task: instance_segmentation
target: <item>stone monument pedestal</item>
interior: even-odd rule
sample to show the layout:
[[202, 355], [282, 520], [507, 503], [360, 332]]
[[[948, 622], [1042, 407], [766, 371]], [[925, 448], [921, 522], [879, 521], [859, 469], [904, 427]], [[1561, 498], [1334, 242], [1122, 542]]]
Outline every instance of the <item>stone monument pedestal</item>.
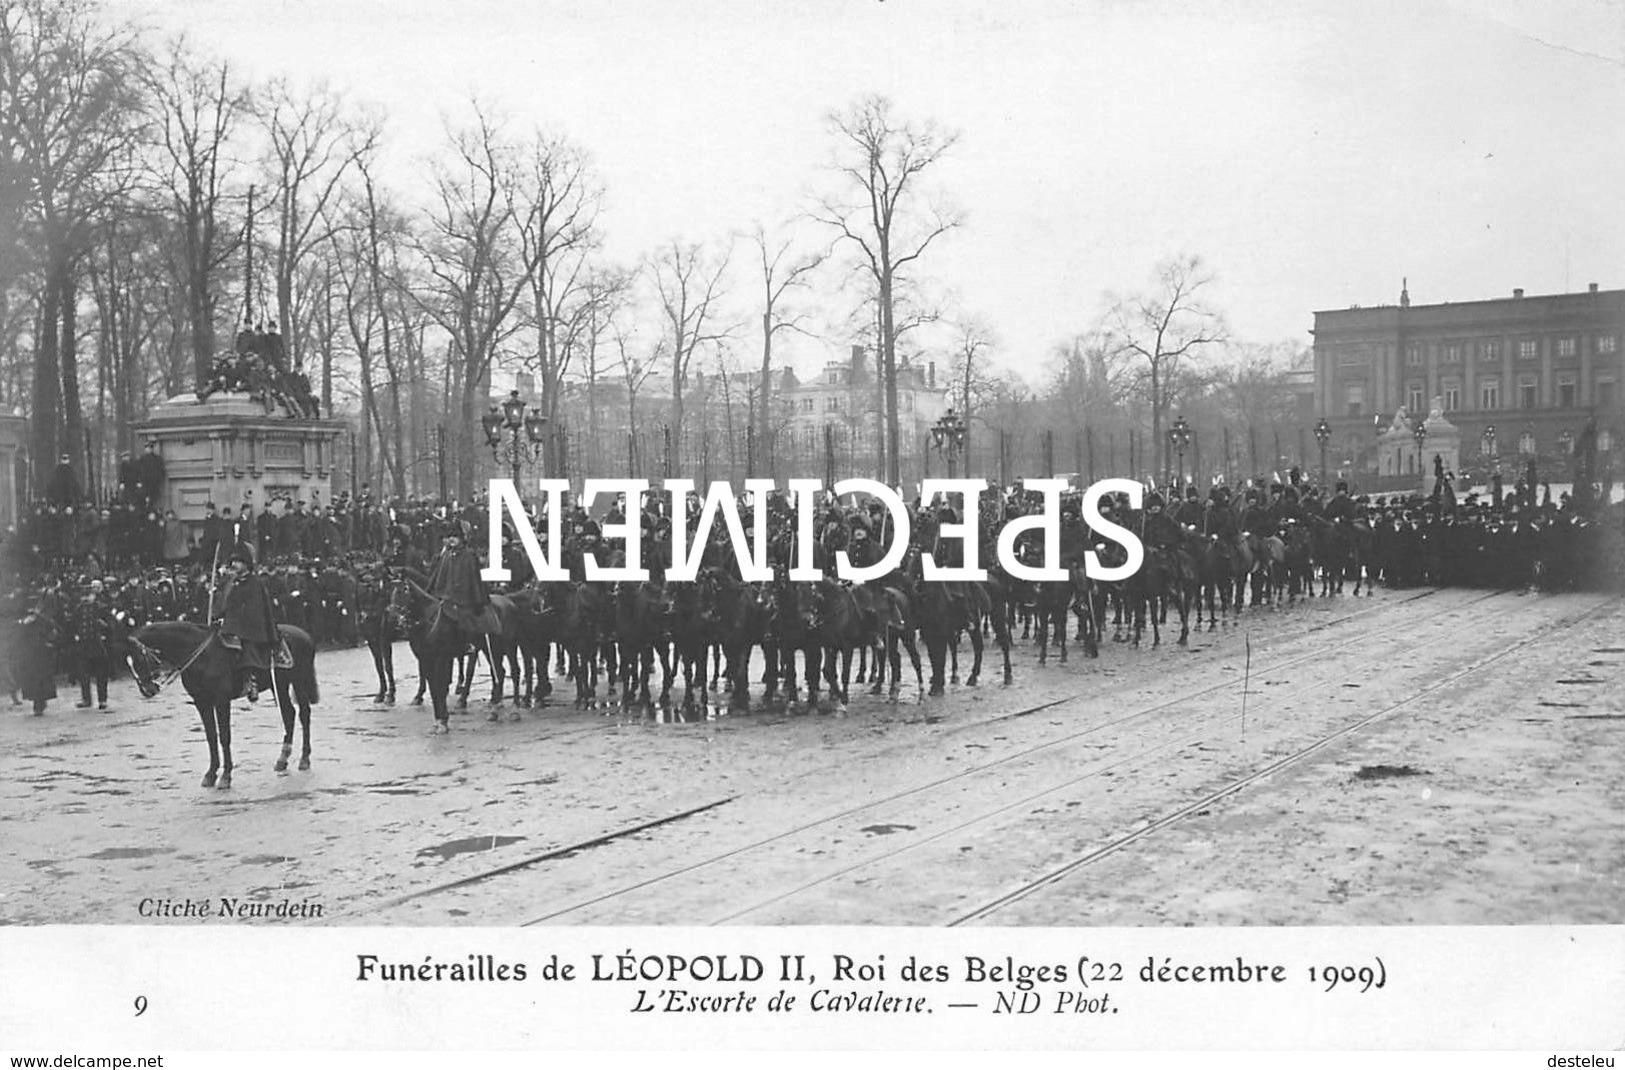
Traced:
[[1419, 452], [1413, 428], [1403, 408], [1397, 412], [1389, 429], [1379, 437], [1377, 445], [1378, 474], [1384, 481], [1395, 476], [1415, 483], [1422, 494], [1431, 494], [1435, 480], [1434, 457], [1438, 458], [1445, 473], [1457, 472], [1460, 465], [1461, 433], [1442, 413], [1442, 398], [1435, 397], [1424, 425], [1427, 433]]
[[288, 418], [279, 409], [268, 415], [265, 406], [240, 393], [217, 393], [202, 401], [191, 393], [173, 397], [154, 408], [148, 418], [133, 427], [142, 440], [156, 442], [165, 466], [165, 476], [159, 499], [159, 509], [171, 509], [197, 534], [209, 503], [238, 515], [246, 500], [257, 513], [264, 511], [272, 499], [280, 497], [330, 504], [335, 441], [348, 427], [343, 421]]

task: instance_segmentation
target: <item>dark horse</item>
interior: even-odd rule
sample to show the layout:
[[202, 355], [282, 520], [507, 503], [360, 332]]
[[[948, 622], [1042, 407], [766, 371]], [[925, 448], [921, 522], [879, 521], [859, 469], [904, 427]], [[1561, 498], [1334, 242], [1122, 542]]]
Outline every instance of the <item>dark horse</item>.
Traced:
[[406, 618], [399, 602], [393, 596], [392, 585], [404, 585], [404, 581], [379, 578], [365, 581], [358, 588], [360, 612], [359, 631], [371, 652], [380, 687], [374, 701], [379, 704], [395, 703], [396, 685], [393, 662], [393, 648], [395, 641], [406, 637], [408, 633]]
[[448, 693], [450, 693], [453, 663], [469, 652], [473, 637], [459, 623], [444, 600], [430, 595], [410, 570], [406, 581], [392, 589], [392, 603], [398, 607], [409, 598], [409, 608], [402, 608], [408, 623], [410, 646], [418, 661], [421, 684], [425, 686], [431, 699], [434, 717], [433, 733], [440, 734], [449, 731]]
[[[201, 786], [230, 788], [232, 779], [231, 704], [238, 692], [235, 654], [223, 645], [217, 632], [188, 622], [157, 622], [138, 629], [130, 638], [127, 659], [143, 697], [155, 697], [162, 685], [156, 678], [166, 665], [177, 674], [201, 717], [210, 752], [210, 765]], [[292, 657], [292, 668], [273, 671], [274, 688], [285, 731], [281, 754], [274, 769], [285, 772], [293, 743], [295, 702], [304, 737], [299, 770], [310, 769], [310, 707], [319, 701], [319, 689], [314, 670], [314, 645], [308, 633], [289, 624], [277, 627]]]

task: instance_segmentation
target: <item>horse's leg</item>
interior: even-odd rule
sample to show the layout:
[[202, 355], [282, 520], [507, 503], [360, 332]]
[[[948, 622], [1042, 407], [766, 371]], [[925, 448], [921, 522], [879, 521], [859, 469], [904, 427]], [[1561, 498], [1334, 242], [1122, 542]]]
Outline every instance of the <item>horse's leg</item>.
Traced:
[[917, 693], [924, 693], [924, 683], [921, 662], [914, 632], [908, 631], [903, 634], [903, 642], [909, 656], [911, 665], [916, 676]]
[[[296, 697], [298, 701], [298, 711], [302, 733], [302, 747], [301, 758], [298, 765], [299, 771], [308, 771], [311, 766], [311, 706], [308, 694], [301, 690], [296, 688]], [[313, 676], [313, 666], [310, 670]]]
[[368, 644], [373, 660], [375, 672], [378, 678], [379, 687], [374, 699], [374, 704], [384, 704], [388, 689], [385, 675], [384, 660], [384, 644], [381, 638], [375, 638], [369, 635]]
[[841, 653], [841, 666], [839, 698], [841, 711], [844, 712], [849, 701], [849, 689], [851, 672], [852, 652], [852, 646], [844, 646]]
[[[833, 646], [823, 648], [822, 669], [825, 687], [832, 702], [840, 703], [842, 699], [839, 685], [839, 662], [842, 652]], [[850, 662], [850, 651], [846, 650], [846, 656]]]
[[415, 706], [423, 704], [428, 684], [428, 672], [427, 668], [428, 658], [415, 646], [411, 649], [418, 664], [418, 685], [416, 693], [410, 704]]
[[396, 683], [393, 662], [393, 642], [386, 638], [381, 643], [382, 666], [387, 687], [384, 702], [393, 706], [396, 696]]
[[671, 646], [663, 640], [654, 643], [654, 651], [660, 662], [662, 675], [662, 684], [658, 703], [663, 707], [669, 706], [670, 696], [674, 675], [674, 668], [671, 658]]
[[292, 746], [296, 715], [290, 693], [290, 682], [288, 678], [288, 670], [278, 673], [273, 667], [272, 672], [273, 684], [272, 691], [278, 704], [285, 731], [284, 739], [279, 757], [274, 766], [274, 772], [286, 772]]
[[971, 671], [965, 682], [967, 686], [974, 687], [978, 686], [984, 653], [984, 640], [980, 627], [973, 626], [969, 633], [973, 656], [973, 663]]
[[204, 730], [210, 756], [209, 767], [202, 780], [201, 786], [206, 788], [215, 787], [220, 766], [219, 740], [214, 707], [201, 700], [197, 700], [196, 704]]
[[946, 660], [946, 635], [939, 630], [940, 622], [937, 622], [926, 635], [927, 655], [931, 664], [932, 671], [928, 695], [935, 697], [945, 694], [944, 681], [944, 672]]
[[216, 787], [221, 790], [228, 789], [232, 786], [233, 759], [231, 747], [231, 715], [230, 698], [219, 701], [216, 709], [221, 755], [221, 768]]
[[750, 707], [750, 677], [749, 672], [752, 655], [752, 644], [747, 640], [739, 643], [734, 653], [730, 655], [731, 688], [730, 707], [748, 712]]

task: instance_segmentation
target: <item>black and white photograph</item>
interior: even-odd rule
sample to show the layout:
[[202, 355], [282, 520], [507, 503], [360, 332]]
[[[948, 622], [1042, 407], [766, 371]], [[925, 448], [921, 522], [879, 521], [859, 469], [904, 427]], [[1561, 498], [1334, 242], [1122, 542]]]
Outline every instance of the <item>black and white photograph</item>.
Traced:
[[[1616, 941], [1625, 922], [1625, 183], [1625, 8], [1614, 0], [1302, 1], [689, 0], [685, 4], [393, 0], [0, 0], [0, 931], [184, 933], [329, 931], [356, 974], [344, 929], [432, 932], [606, 927], [608, 954], [692, 927], [768, 927], [785, 940], [843, 927], [851, 956], [816, 955], [813, 1002], [925, 998], [863, 955], [862, 930], [917, 940], [1047, 930], [1235, 931], [1577, 928]], [[1441, 1020], [1441, 1047], [1554, 1044], [1538, 1021], [1517, 1038]]]

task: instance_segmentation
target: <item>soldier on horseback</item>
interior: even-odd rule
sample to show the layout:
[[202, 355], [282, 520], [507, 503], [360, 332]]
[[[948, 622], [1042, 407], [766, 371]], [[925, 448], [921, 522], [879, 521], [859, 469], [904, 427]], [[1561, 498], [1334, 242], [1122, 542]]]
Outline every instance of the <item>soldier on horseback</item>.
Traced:
[[[237, 653], [235, 671], [243, 696], [251, 703], [256, 701], [262, 680], [269, 686], [268, 676], [273, 664], [273, 649], [282, 645], [272, 612], [271, 599], [262, 579], [255, 573], [252, 554], [246, 547], [240, 546], [233, 551], [221, 597], [222, 613], [219, 632], [223, 645]], [[285, 650], [279, 650], [276, 664], [281, 668], [292, 664]]]
[[1171, 551], [1180, 544], [1180, 529], [1178, 523], [1164, 512], [1164, 504], [1162, 496], [1153, 491], [1145, 498], [1145, 510], [1143, 520], [1143, 542], [1148, 546]]
[[460, 521], [452, 520], [447, 522], [443, 530], [444, 547], [428, 579], [427, 592], [432, 599], [438, 600], [462, 631], [470, 635], [499, 633], [501, 629], [491, 605], [489, 594], [480, 578], [478, 558], [465, 546], [465, 533]]

